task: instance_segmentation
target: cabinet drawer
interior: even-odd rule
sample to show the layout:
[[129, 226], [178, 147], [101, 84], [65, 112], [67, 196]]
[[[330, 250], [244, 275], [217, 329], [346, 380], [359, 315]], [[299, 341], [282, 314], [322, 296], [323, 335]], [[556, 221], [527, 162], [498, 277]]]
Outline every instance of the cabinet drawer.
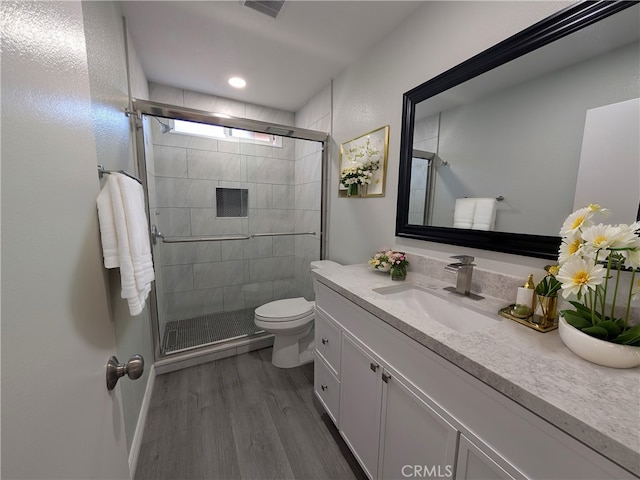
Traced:
[[318, 356], [314, 363], [314, 387], [316, 395], [335, 424], [338, 425], [339, 411], [340, 388], [340, 384], [338, 380], [333, 374], [325, 362]]
[[341, 330], [330, 320], [323, 314], [316, 310], [315, 323], [315, 338], [316, 350], [324, 359], [333, 371], [332, 373], [339, 378], [340, 366], [341, 336]]

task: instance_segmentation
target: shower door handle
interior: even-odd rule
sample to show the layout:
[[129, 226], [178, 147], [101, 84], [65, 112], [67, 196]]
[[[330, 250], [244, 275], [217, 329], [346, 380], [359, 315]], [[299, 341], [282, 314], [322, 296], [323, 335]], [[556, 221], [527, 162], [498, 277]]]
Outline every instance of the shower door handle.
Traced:
[[136, 353], [135, 355], [131, 356], [128, 362], [121, 364], [119, 364], [117, 357], [113, 356], [109, 358], [106, 368], [106, 382], [108, 390], [113, 390], [115, 387], [120, 377], [127, 375], [133, 380], [140, 378], [142, 376], [144, 369], [144, 360], [142, 356]]

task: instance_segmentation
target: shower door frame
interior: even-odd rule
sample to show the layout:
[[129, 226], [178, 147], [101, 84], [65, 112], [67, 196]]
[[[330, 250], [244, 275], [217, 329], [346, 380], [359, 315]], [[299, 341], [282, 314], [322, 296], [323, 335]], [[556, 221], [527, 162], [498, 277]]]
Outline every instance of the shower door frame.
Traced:
[[[142, 182], [145, 199], [145, 208], [150, 223], [152, 218], [149, 206], [149, 196], [146, 163], [146, 156], [142, 115], [146, 115], [174, 120], [181, 120], [250, 131], [322, 143], [321, 194], [321, 204], [320, 259], [326, 259], [326, 241], [325, 234], [327, 226], [328, 185], [329, 165], [329, 133], [243, 118], [228, 116], [221, 116], [216, 113], [145, 100], [133, 99], [132, 104], [132, 109], [129, 113], [135, 115], [136, 134], [135, 147], [137, 160], [138, 176]], [[159, 363], [166, 365], [206, 355], [221, 350], [225, 343], [197, 347], [172, 353], [163, 353], [161, 349], [161, 342], [159, 334], [159, 327], [158, 306], [155, 281], [149, 297], [151, 324], [154, 352], [154, 359], [157, 367]], [[151, 237], [151, 223], [148, 230]]]

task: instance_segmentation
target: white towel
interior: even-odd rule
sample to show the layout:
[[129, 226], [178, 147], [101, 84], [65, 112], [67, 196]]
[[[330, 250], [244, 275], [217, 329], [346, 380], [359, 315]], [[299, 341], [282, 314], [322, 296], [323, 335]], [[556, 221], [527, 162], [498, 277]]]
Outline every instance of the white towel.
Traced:
[[[118, 173], [111, 173], [98, 198], [99, 217], [105, 267], [110, 268], [120, 267], [122, 291], [121, 297], [127, 299], [131, 315], [137, 315], [142, 312], [154, 278], [154, 273], [148, 234], [148, 225], [144, 205], [144, 194], [140, 184], [126, 176]], [[116, 249], [114, 249], [114, 231]]]
[[104, 185], [97, 198], [97, 202], [99, 221], [101, 239], [103, 254], [104, 264], [106, 268], [115, 268], [119, 267], [117, 237], [116, 233], [114, 216], [110, 190], [108, 184]]
[[476, 205], [476, 199], [472, 198], [458, 198], [455, 203], [454, 216], [454, 228], [465, 228], [469, 229], [472, 228]]
[[472, 229], [478, 230], [493, 231], [495, 227], [497, 200], [494, 198], [476, 198], [476, 206], [473, 221]]

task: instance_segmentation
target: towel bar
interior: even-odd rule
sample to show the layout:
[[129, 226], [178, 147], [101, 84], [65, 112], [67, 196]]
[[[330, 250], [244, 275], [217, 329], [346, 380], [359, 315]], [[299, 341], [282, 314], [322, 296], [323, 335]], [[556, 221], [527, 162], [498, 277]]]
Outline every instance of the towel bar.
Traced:
[[231, 235], [229, 236], [212, 236], [190, 237], [160, 237], [164, 243], [178, 243], [201, 242], [223, 241], [240, 240], [247, 240], [251, 238], [250, 236], [242, 235]]
[[[106, 170], [103, 165], [98, 165], [97, 168], [98, 168], [98, 172], [99, 178], [103, 178], [103, 175], [112, 173], [115, 171], [110, 170]], [[131, 178], [141, 184], [142, 184], [142, 180], [132, 174], [129, 173], [124, 170], [118, 170], [114, 172], [120, 173], [130, 178]]]
[[285, 232], [279, 232], [277, 233], [263, 233], [251, 234], [252, 239], [253, 238], [259, 237], [276, 236], [285, 236], [306, 235], [316, 235], [316, 232], [291, 232], [293, 233]]
[[260, 233], [248, 235], [209, 236], [187, 237], [165, 237], [158, 229], [156, 225], [152, 225], [151, 231], [152, 239], [154, 246], [157, 242], [158, 237], [164, 243], [179, 243], [202, 242], [222, 241], [243, 240], [247, 240], [258, 237], [300, 235], [315, 235], [317, 232], [286, 232], [264, 233]]

